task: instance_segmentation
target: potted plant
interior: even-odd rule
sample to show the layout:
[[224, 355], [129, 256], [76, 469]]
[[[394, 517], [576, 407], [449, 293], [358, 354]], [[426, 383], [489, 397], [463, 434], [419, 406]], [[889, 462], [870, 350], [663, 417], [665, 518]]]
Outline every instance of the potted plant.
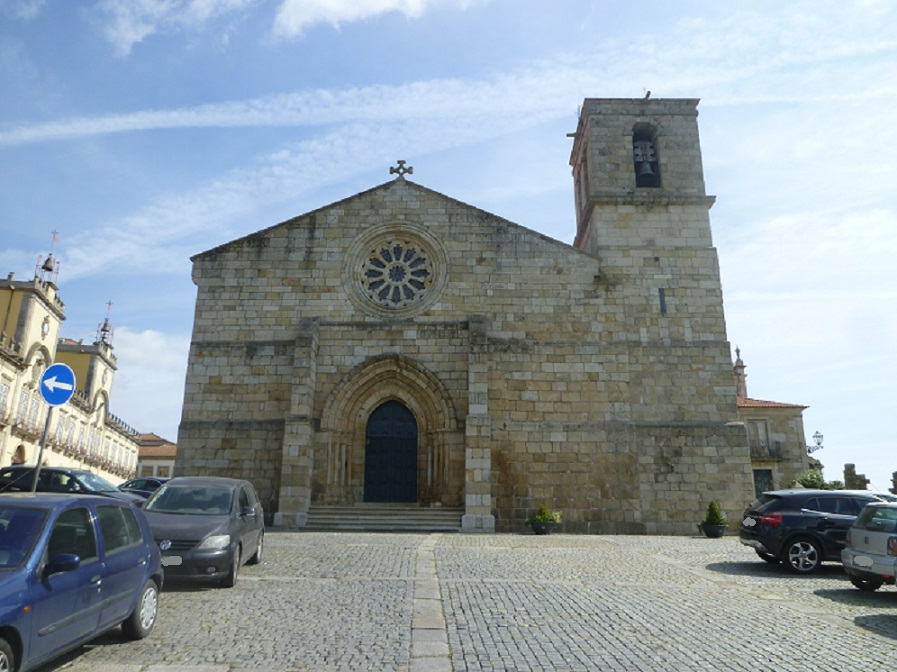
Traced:
[[698, 525], [707, 538], [718, 538], [723, 536], [728, 524], [727, 518], [722, 512], [717, 502], [711, 501], [708, 506], [706, 515], [704, 521]]
[[552, 511], [543, 503], [535, 514], [525, 520], [526, 524], [530, 525], [534, 533], [538, 535], [542, 535], [549, 534], [554, 527], [561, 522], [562, 514], [560, 510], [556, 511]]

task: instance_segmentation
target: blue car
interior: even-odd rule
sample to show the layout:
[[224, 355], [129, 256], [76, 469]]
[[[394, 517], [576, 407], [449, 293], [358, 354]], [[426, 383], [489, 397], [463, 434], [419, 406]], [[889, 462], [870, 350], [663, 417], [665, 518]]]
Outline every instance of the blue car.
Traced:
[[25, 672], [119, 625], [127, 639], [142, 639], [154, 628], [163, 576], [160, 555], [142, 511], [126, 502], [102, 496], [82, 495], [16, 493], [0, 495], [0, 671]]

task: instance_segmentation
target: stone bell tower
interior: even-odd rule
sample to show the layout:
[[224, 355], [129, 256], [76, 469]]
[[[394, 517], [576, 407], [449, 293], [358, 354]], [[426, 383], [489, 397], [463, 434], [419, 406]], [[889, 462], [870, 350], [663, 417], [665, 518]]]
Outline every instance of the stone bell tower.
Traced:
[[646, 99], [586, 99], [582, 108], [571, 157], [575, 186], [577, 225], [575, 246], [592, 253], [608, 247], [707, 247], [711, 244], [708, 212], [715, 199], [705, 194], [697, 120], [697, 99]]
[[[712, 245], [709, 211], [715, 199], [705, 193], [697, 120], [697, 99], [586, 99], [583, 104], [570, 160], [575, 184], [577, 230], [574, 245], [602, 260], [602, 279], [610, 297], [625, 303], [628, 321], [641, 327], [640, 340], [724, 342], [726, 338], [717, 254]], [[731, 369], [727, 351], [725, 369]]]
[[712, 243], [709, 211], [715, 199], [705, 193], [697, 120], [697, 99], [645, 99], [586, 99], [583, 104], [570, 159], [575, 185], [577, 228], [574, 246], [599, 259], [600, 271], [594, 283], [602, 299], [598, 324], [607, 343], [619, 349], [616, 356], [626, 362], [628, 385], [612, 400], [620, 411], [616, 419], [628, 423], [635, 441], [629, 449], [636, 452], [644, 469], [640, 476], [643, 505], [655, 496], [657, 506], [682, 506], [690, 489], [712, 490], [734, 510], [751, 496], [750, 456], [743, 426], [738, 423], [735, 387], [726, 328], [717, 252]]

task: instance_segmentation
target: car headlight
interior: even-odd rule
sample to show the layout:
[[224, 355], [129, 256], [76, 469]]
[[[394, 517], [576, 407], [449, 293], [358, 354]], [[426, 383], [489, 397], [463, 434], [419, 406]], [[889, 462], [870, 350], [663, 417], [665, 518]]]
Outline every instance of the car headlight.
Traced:
[[225, 534], [223, 535], [215, 535], [205, 538], [198, 547], [198, 549], [213, 550], [217, 550], [227, 548], [230, 543], [230, 534]]

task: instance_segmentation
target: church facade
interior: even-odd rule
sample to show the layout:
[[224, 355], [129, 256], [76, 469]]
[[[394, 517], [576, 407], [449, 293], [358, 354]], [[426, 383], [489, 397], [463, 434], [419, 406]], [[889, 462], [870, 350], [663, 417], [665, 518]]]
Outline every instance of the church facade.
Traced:
[[753, 495], [751, 460], [744, 425], [739, 422], [716, 251], [712, 245], [709, 211], [714, 199], [705, 193], [697, 123], [697, 100], [585, 99], [571, 153], [577, 217], [575, 245], [568, 245], [409, 181], [401, 161], [395, 180], [192, 257], [193, 278], [198, 290], [175, 473], [237, 476], [253, 481], [279, 525], [302, 527], [315, 505], [363, 506], [372, 503], [461, 508], [464, 531], [516, 531], [541, 503], [562, 511], [565, 532], [691, 534], [712, 499], [735, 519]]

